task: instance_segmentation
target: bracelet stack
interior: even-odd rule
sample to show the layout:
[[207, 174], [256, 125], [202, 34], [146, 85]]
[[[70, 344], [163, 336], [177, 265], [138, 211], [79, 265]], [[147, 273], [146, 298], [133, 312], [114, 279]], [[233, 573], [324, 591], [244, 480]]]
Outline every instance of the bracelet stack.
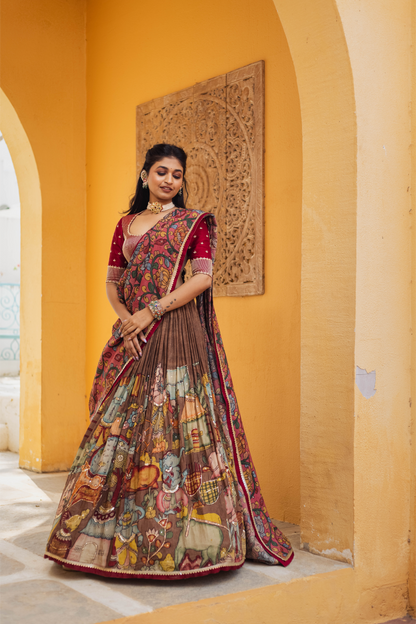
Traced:
[[159, 301], [160, 300], [155, 300], [151, 302], [150, 302], [148, 306], [148, 307], [152, 314], [155, 319], [155, 320], [160, 321], [165, 311]]

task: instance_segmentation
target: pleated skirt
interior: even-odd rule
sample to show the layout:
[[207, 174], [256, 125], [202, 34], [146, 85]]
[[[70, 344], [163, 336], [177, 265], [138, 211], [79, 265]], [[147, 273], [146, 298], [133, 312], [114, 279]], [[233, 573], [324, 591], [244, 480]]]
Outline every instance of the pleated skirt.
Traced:
[[241, 567], [245, 558], [246, 539], [235, 466], [231, 445], [217, 406], [207, 358], [206, 339], [194, 301], [165, 315], [160, 325], [144, 347], [142, 357], [126, 367], [99, 408], [80, 446], [69, 475], [47, 545], [45, 556], [74, 569], [112, 577], [186, 578]]

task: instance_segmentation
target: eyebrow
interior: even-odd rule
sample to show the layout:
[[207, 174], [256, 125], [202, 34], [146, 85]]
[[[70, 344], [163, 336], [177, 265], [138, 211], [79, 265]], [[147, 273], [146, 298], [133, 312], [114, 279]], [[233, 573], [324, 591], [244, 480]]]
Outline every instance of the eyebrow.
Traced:
[[[157, 167], [158, 169], [161, 168], [167, 170], [168, 170], [170, 169], [165, 166], [160, 165]], [[175, 169], [174, 172], [178, 172], [183, 173], [183, 170], [181, 169]]]

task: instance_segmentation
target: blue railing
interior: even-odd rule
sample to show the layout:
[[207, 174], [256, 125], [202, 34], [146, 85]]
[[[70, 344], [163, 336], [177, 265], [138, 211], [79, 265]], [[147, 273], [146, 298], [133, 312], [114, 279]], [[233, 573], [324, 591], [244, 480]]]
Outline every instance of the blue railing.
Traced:
[[20, 356], [20, 284], [10, 283], [0, 283], [0, 360], [19, 360]]

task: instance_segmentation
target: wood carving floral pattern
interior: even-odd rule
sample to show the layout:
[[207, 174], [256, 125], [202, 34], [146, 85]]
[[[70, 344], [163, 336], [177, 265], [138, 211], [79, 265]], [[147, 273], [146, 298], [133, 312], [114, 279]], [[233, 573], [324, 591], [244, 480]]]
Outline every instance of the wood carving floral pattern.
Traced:
[[214, 269], [214, 296], [258, 295], [264, 293], [263, 263], [264, 249], [263, 220], [264, 72], [264, 63], [261, 61], [248, 66], [198, 84], [191, 88], [156, 99], [137, 107], [137, 158], [138, 176], [147, 150], [156, 143], [165, 142], [176, 144], [184, 148], [188, 155], [188, 167], [187, 174], [189, 193], [188, 207], [214, 213], [218, 223], [219, 236], [216, 261]]

